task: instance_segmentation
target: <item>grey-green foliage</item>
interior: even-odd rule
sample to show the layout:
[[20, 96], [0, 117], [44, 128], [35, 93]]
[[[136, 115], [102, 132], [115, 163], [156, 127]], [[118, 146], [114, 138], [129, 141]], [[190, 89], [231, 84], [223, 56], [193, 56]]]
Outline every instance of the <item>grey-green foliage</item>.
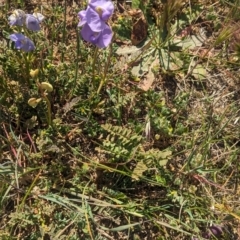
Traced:
[[116, 103], [116, 107], [118, 107], [118, 108], [123, 106], [132, 105], [137, 95], [137, 93], [135, 92], [129, 92], [131, 93], [127, 93], [123, 95], [122, 95], [118, 98], [118, 102]]
[[101, 148], [96, 148], [99, 152], [107, 154], [111, 159], [112, 162], [125, 161], [127, 161], [131, 159], [131, 158], [135, 153], [136, 147], [140, 144], [143, 136], [136, 133], [131, 129], [125, 127], [119, 126], [114, 126], [110, 124], [105, 124], [101, 127], [109, 133], [103, 141]]

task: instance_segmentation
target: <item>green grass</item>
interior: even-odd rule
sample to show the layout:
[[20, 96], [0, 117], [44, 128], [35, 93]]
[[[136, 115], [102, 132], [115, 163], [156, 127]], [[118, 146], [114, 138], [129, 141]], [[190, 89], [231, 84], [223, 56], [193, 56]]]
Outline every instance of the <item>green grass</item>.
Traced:
[[[239, 109], [240, 94], [238, 36], [237, 30], [239, 1], [165, 1], [142, 1], [133, 1], [133, 6], [141, 8], [148, 22], [148, 37], [142, 48], [131, 48], [130, 33], [132, 26], [132, 19], [126, 11], [131, 9], [131, 5], [122, 3], [125, 11], [119, 5], [109, 23], [115, 31], [113, 42], [105, 49], [98, 49], [82, 40], [79, 34], [77, 13], [86, 8], [86, 2], [58, 1], [34, 3], [30, 1], [14, 1], [0, 5], [0, 23], [2, 27], [0, 37], [0, 223], [0, 239], [95, 239], [158, 239], [206, 239], [206, 232], [209, 239], [240, 239], [240, 222], [239, 183], [240, 178], [239, 149], [240, 130]], [[46, 17], [39, 33], [28, 32], [36, 45], [36, 50], [29, 55], [16, 50], [8, 37], [18, 28], [9, 26], [7, 19], [14, 9], [19, 8], [31, 14], [33, 10], [40, 11]], [[210, 234], [211, 226], [221, 226], [222, 234]], [[33, 109], [28, 103], [30, 98], [42, 99]], [[39, 69], [38, 76], [30, 75], [30, 69]], [[52, 85], [53, 91], [44, 92], [48, 87], [42, 81]]]

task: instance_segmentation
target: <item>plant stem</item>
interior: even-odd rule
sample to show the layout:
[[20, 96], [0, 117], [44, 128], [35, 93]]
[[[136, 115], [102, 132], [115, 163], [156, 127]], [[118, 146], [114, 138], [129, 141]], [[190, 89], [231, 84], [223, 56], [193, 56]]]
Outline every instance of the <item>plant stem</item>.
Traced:
[[23, 210], [23, 207], [27, 198], [30, 194], [34, 186], [40, 175], [42, 171], [42, 169], [40, 169], [39, 173], [37, 175], [34, 179], [32, 183], [28, 189], [25, 195], [24, 196], [22, 201], [19, 207], [20, 210]]
[[101, 80], [97, 91], [97, 94], [98, 96], [103, 86], [106, 81], [106, 78], [110, 62], [112, 54], [112, 42], [110, 45], [109, 52], [107, 60], [105, 64], [103, 76]]
[[98, 96], [102, 88], [104, 83], [105, 83], [105, 79], [103, 78], [100, 83], [97, 91], [97, 94]]
[[79, 37], [78, 30], [76, 31], [77, 35], [76, 33], [77, 37], [77, 48], [76, 50], [77, 54], [75, 64], [75, 69], [74, 80], [73, 87], [70, 92], [68, 99], [71, 99], [73, 95], [74, 91], [76, 87], [77, 77], [78, 77], [79, 65], [78, 67], [79, 63], [80, 49], [80, 41]]
[[47, 116], [48, 126], [51, 126], [52, 124], [51, 108], [51, 104], [48, 98], [46, 97], [48, 96], [44, 96], [44, 100], [46, 101], [47, 105], [47, 111], [48, 109]]
[[94, 53], [92, 65], [92, 78], [94, 81], [95, 77], [95, 72], [96, 64], [98, 49], [98, 47], [96, 47]]
[[31, 85], [29, 76], [30, 70], [30, 66], [29, 62], [30, 56], [27, 52], [26, 54], [24, 53], [22, 54], [25, 62], [25, 69], [22, 71], [25, 71], [24, 74], [25, 81], [28, 85], [29, 88], [30, 86]]
[[[65, 43], [66, 37], [66, 22], [67, 8], [67, 4], [66, 0], [64, 2], [64, 18], [63, 27], [62, 42], [62, 47]], [[62, 49], [61, 58], [61, 62], [64, 62], [64, 52]]]

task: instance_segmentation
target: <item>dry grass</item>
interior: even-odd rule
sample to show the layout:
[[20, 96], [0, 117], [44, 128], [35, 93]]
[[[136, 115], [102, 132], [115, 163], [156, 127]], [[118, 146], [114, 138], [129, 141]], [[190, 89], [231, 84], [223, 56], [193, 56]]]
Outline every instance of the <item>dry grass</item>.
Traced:
[[[71, 1], [54, 1], [0, 2], [0, 22], [3, 26], [0, 36], [0, 42], [4, 42], [0, 48], [0, 167], [0, 238], [5, 239], [188, 239], [240, 239], [239, 172], [239, 147], [240, 127], [239, 106], [240, 96], [238, 37], [238, 1], [177, 1], [174, 6], [151, 0], [138, 4], [149, 23], [148, 29], [149, 41], [138, 58], [130, 54], [119, 54], [116, 49], [131, 50], [131, 17], [125, 11], [131, 7], [123, 1], [115, 1], [115, 15], [110, 23], [116, 33], [113, 44], [107, 49], [96, 52], [92, 46], [78, 38], [77, 13], [86, 7], [86, 3]], [[33, 82], [29, 85], [23, 82], [25, 65], [20, 56], [8, 40], [8, 35], [14, 30], [8, 26], [6, 18], [16, 7], [30, 12], [34, 10], [42, 11], [46, 18], [41, 31], [35, 39], [37, 47], [31, 67], [40, 69], [40, 81], [47, 81], [53, 85], [54, 90], [49, 96], [52, 111], [53, 125], [48, 128], [46, 120], [46, 105], [40, 104], [34, 109], [27, 105], [28, 98], [38, 96], [39, 92]], [[189, 48], [170, 45], [176, 40], [183, 44], [188, 37], [199, 37], [204, 29], [204, 42], [191, 43]], [[211, 236], [210, 232], [211, 226], [220, 226], [222, 232]], [[142, 73], [134, 77], [132, 72], [133, 67], [139, 67]], [[106, 79], [102, 87], [98, 87], [104, 75]], [[167, 67], [166, 62], [174, 60], [174, 64]], [[94, 61], [95, 53], [99, 57]], [[195, 68], [201, 69], [196, 74]], [[139, 83], [145, 84], [143, 89]]]

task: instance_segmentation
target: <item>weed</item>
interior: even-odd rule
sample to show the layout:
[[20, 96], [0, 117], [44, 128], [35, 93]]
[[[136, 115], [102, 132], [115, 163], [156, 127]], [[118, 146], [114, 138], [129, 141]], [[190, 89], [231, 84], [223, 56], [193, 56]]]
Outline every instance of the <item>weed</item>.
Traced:
[[0, 3], [0, 95], [0, 235], [1, 239], [193, 239], [239, 239], [240, 206], [239, 201], [239, 122], [239, 47], [238, 18], [239, 1], [159, 1], [155, 0], [139, 1], [114, 1], [100, 0], [76, 2], [67, 0], [36, 3], [30, 0]]

